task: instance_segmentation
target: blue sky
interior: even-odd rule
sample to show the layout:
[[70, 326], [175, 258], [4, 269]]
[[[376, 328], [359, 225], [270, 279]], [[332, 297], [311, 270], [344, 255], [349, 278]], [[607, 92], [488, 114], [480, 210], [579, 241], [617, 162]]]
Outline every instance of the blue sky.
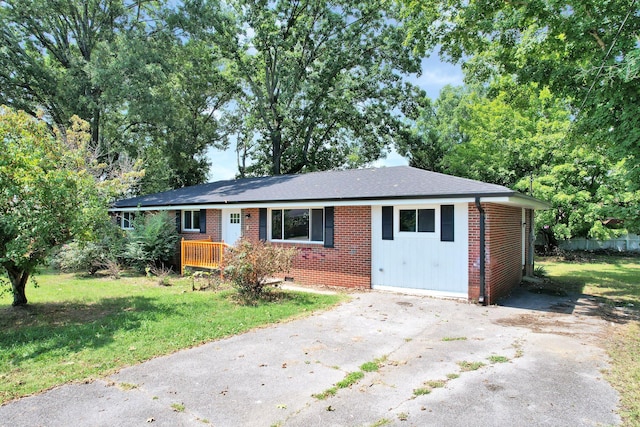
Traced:
[[[463, 75], [460, 67], [446, 63], [441, 62], [436, 54], [422, 60], [422, 74], [418, 77], [414, 76], [408, 80], [425, 90], [428, 96], [433, 100], [437, 98], [440, 91], [446, 84], [457, 85], [463, 84]], [[230, 149], [223, 151], [210, 149], [209, 155], [209, 159], [211, 163], [211, 168], [209, 176], [209, 181], [216, 181], [220, 180], [233, 179], [237, 172], [237, 162], [235, 148], [233, 145]], [[390, 152], [387, 157], [376, 162], [374, 166], [388, 166], [407, 165], [406, 159], [394, 152]]]

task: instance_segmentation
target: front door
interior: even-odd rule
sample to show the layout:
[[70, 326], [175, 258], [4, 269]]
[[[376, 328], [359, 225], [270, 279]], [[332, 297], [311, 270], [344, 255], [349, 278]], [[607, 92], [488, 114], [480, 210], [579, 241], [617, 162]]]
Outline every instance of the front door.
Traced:
[[242, 232], [241, 227], [241, 209], [222, 209], [223, 222], [222, 233], [224, 242], [233, 246], [241, 236]]

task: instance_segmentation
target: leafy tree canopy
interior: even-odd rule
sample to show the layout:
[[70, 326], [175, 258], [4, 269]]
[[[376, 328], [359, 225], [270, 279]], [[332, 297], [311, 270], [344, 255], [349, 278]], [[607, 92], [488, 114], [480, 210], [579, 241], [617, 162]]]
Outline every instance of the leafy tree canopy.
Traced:
[[408, 137], [408, 130], [403, 117], [415, 115], [419, 91], [402, 80], [403, 74], [420, 72], [420, 61], [404, 43], [405, 35], [402, 28], [393, 21], [398, 17], [394, 10], [372, 0], [319, 2], [310, 0], [255, 1], [237, 0], [224, 3], [204, 1], [187, 1], [176, 19], [192, 39], [206, 41], [223, 56], [239, 78], [242, 92], [233, 113], [242, 116], [241, 155], [248, 157], [245, 173], [255, 175], [293, 173], [359, 165], [378, 159], [394, 141]]
[[72, 116], [77, 115], [91, 125], [91, 149], [99, 155], [101, 161], [120, 169], [141, 160], [147, 175], [133, 192], [146, 193], [205, 182], [209, 166], [205, 154], [210, 146], [225, 146], [225, 138], [216, 115], [235, 89], [233, 79], [223, 73], [215, 52], [172, 32], [165, 18], [174, 2], [150, 0], [81, 0], [59, 1], [37, 0], [6, 0], [0, 4], [0, 102], [35, 116], [43, 109], [46, 122], [64, 132]]
[[595, 148], [605, 147], [612, 162], [625, 161], [629, 184], [639, 189], [640, 129], [637, 118], [640, 114], [640, 71], [638, 36], [640, 32], [640, 15], [635, 1], [623, 0], [548, 0], [491, 2], [474, 0], [465, 0], [424, 2], [404, 0], [403, 4], [410, 38], [424, 53], [439, 44], [443, 56], [453, 61], [463, 61], [468, 81], [485, 82], [499, 75], [515, 76], [519, 83], [535, 82], [570, 102], [573, 118], [577, 120], [571, 131], [571, 137], [586, 142]]
[[98, 181], [93, 173], [101, 166], [92, 161], [86, 150], [86, 144], [89, 138], [89, 126], [75, 117], [65, 136], [56, 129], [55, 136], [44, 121], [36, 119], [23, 112], [17, 112], [5, 107], [0, 107], [0, 264], [9, 277], [14, 297], [14, 305], [26, 305], [25, 285], [37, 266], [43, 262], [51, 249], [75, 236], [80, 239], [88, 239], [96, 224], [108, 221], [106, 206], [110, 197], [122, 187], [121, 183], [111, 180]]
[[603, 224], [610, 218], [624, 219], [626, 230], [638, 231], [638, 214], [633, 212], [640, 199], [640, 193], [630, 185], [625, 161], [613, 162], [603, 146], [594, 146], [587, 140], [567, 139], [567, 132], [571, 125], [570, 109], [566, 101], [554, 96], [548, 88], [539, 88], [537, 84], [517, 84], [513, 78], [503, 77], [486, 86], [445, 87], [431, 109], [424, 110], [414, 130], [414, 144], [407, 147], [407, 155], [415, 166], [426, 167], [420, 161], [427, 159], [437, 166], [438, 171], [507, 186], [538, 197], [551, 203], [552, 209], [538, 212], [538, 227], [550, 227], [557, 238], [583, 237], [602, 238], [621, 231], [606, 228]]

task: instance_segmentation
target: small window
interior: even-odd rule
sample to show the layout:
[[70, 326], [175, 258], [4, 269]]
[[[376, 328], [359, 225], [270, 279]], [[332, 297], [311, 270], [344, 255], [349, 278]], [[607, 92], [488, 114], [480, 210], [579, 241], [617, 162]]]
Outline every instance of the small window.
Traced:
[[184, 210], [183, 213], [183, 231], [200, 231], [200, 210]]
[[230, 224], [240, 224], [240, 213], [230, 213]]
[[404, 210], [400, 210], [400, 220], [399, 231], [404, 232], [435, 232], [435, 209], [414, 209]]
[[133, 212], [122, 212], [122, 220], [121, 225], [122, 229], [129, 230], [133, 229], [134, 228], [133, 224], [135, 217], [135, 213]]
[[275, 209], [271, 211], [271, 240], [278, 240], [305, 241], [323, 242], [324, 238], [324, 209]]

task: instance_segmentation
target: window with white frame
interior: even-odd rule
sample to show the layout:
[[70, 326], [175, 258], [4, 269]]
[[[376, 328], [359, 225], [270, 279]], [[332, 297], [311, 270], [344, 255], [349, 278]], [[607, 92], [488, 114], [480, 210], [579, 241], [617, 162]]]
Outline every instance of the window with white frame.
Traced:
[[133, 212], [122, 212], [121, 215], [121, 228], [126, 230], [130, 230], [134, 228], [133, 224], [135, 217], [135, 213]]
[[182, 213], [182, 222], [183, 220], [182, 229], [184, 231], [195, 231], [200, 232], [200, 210], [183, 210]]
[[241, 222], [241, 220], [240, 213], [230, 213], [230, 224], [240, 224]]
[[271, 239], [273, 240], [322, 242], [324, 241], [324, 209], [311, 209], [300, 208], [296, 209], [271, 209]]

